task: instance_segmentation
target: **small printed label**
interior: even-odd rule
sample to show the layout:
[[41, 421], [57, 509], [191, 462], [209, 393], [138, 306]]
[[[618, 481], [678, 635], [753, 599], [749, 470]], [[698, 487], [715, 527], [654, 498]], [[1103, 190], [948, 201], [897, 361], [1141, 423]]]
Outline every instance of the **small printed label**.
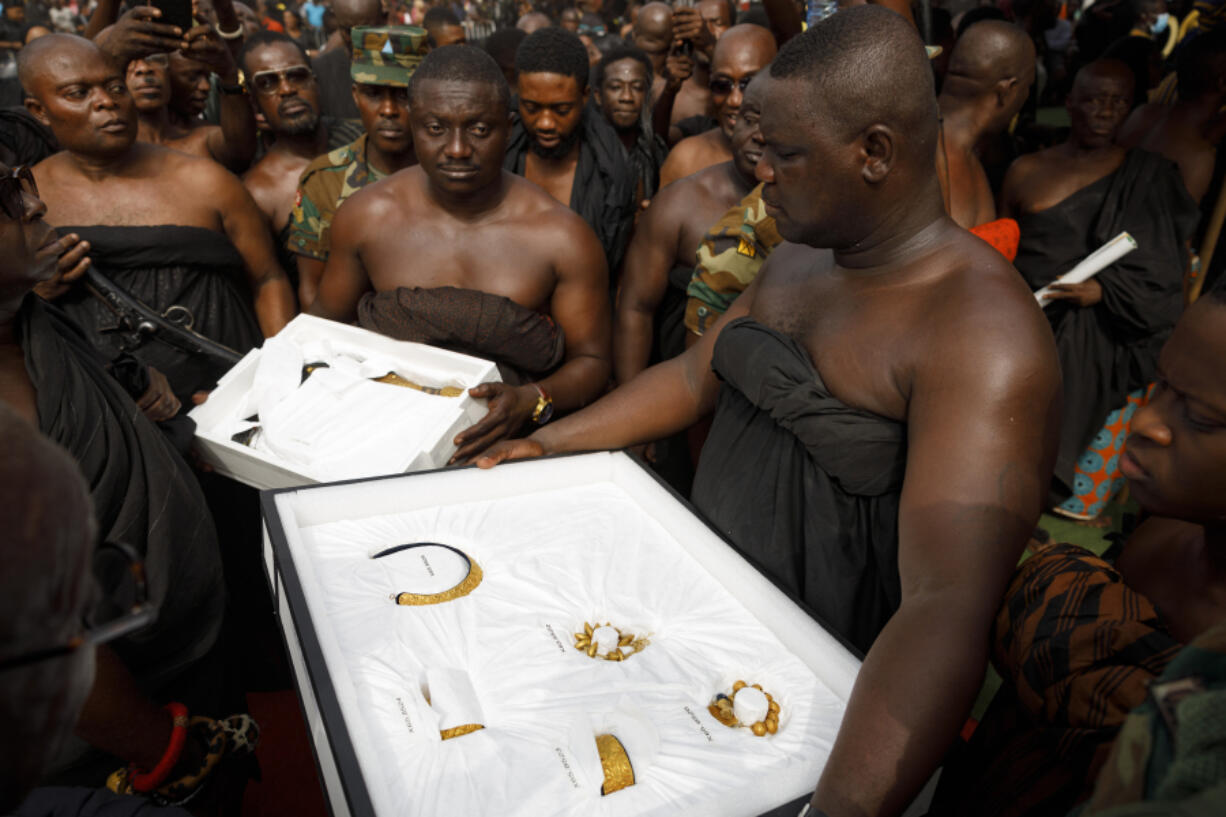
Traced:
[[698, 716], [693, 712], [689, 706], [685, 706], [684, 710], [698, 727], [700, 732], [705, 736], [707, 741], [713, 743], [714, 740], [712, 735], [702, 723]]
[[574, 789], [579, 789], [580, 785], [578, 780], [567, 759], [565, 751], [560, 747], [555, 747], [555, 751]]
[[431, 566], [425, 554], [421, 554], [420, 557], [426, 570], [431, 577], [435, 576], [435, 572]]
[[561, 654], [566, 654], [566, 648], [553, 629], [552, 625], [546, 623], [545, 628], [551, 639], [557, 647]]
[[397, 696], [396, 701], [406, 727], [410, 733], [416, 732], [403, 700]]

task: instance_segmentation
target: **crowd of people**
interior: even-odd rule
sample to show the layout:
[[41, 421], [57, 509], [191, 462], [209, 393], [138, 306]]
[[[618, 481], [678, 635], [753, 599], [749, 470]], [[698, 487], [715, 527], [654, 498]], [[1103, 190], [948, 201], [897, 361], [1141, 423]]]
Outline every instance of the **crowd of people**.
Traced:
[[[496, 361], [503, 379], [472, 388], [488, 414], [456, 436], [453, 463], [479, 465], [567, 451], [631, 448], [745, 556], [865, 659], [809, 815], [900, 815], [941, 769], [929, 815], [1226, 813], [1226, 287], [1217, 245], [1226, 208], [1218, 146], [1226, 134], [1226, 4], [1215, 0], [1032, 0], [842, 3], [598, 0], [499, 3], [386, 0], [192, 0], [191, 4], [5, 0], [0, 36], [0, 362], [0, 470], [5, 498], [0, 633], [0, 814], [237, 815], [260, 735], [244, 694], [288, 681], [260, 561], [256, 493], [208, 471], [193, 454], [191, 410], [235, 360], [303, 312]], [[1045, 512], [1092, 527], [1127, 492], [1140, 512], [1106, 554], [1051, 540], [1039, 522]], [[1057, 279], [1124, 232], [1135, 246], [1091, 278]], [[970, 718], [989, 663], [1004, 681], [981, 717]]]

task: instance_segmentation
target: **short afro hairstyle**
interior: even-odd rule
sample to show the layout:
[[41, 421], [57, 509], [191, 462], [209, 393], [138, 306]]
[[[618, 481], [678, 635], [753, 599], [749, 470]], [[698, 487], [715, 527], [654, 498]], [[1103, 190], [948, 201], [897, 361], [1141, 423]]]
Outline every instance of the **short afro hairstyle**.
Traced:
[[287, 44], [293, 46], [299, 53], [306, 64], [310, 66], [310, 59], [303, 45], [296, 40], [283, 33], [262, 29], [245, 40], [238, 57], [238, 64], [246, 76], [251, 73], [247, 70], [246, 59], [255, 49], [278, 44]]
[[654, 77], [653, 67], [650, 60], [642, 49], [622, 44], [611, 49], [604, 54], [599, 62], [592, 70], [592, 84], [598, 90], [602, 87], [606, 71], [609, 65], [627, 59], [632, 59], [640, 63], [645, 69], [647, 82], [650, 87]]
[[492, 57], [482, 49], [464, 45], [449, 45], [430, 51], [411, 76], [408, 88], [410, 107], [421, 83], [429, 81], [448, 81], [484, 84], [491, 86], [495, 89], [500, 103], [509, 111], [511, 103], [510, 90], [502, 71]]
[[589, 72], [588, 54], [586, 48], [578, 36], [562, 28], [552, 27], [538, 30], [529, 35], [520, 45], [517, 50], [515, 64], [517, 75], [521, 76], [526, 73], [550, 73], [575, 78], [581, 91], [586, 90]]

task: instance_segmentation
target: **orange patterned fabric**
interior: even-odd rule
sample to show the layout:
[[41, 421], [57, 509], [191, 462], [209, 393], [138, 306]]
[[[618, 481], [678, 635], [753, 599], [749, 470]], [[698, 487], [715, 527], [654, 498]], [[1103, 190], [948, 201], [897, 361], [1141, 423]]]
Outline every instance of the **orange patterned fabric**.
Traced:
[[1075, 464], [1072, 496], [1053, 509], [1058, 514], [1081, 520], [1096, 519], [1126, 481], [1119, 468], [1119, 456], [1123, 452], [1133, 416], [1137, 410], [1147, 404], [1153, 388], [1152, 384], [1145, 389], [1138, 389], [1128, 394], [1124, 406], [1111, 412], [1100, 429]]

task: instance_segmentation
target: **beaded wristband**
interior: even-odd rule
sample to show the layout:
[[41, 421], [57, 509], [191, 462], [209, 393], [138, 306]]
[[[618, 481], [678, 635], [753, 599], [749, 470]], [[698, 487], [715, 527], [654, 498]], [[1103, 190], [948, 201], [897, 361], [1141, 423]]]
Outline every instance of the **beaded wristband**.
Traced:
[[188, 710], [182, 703], [172, 702], [163, 707], [173, 716], [173, 728], [169, 743], [162, 757], [150, 772], [136, 772], [134, 768], [129, 781], [133, 790], [141, 793], [151, 791], [163, 783], [180, 759], [186, 741], [188, 721]]

